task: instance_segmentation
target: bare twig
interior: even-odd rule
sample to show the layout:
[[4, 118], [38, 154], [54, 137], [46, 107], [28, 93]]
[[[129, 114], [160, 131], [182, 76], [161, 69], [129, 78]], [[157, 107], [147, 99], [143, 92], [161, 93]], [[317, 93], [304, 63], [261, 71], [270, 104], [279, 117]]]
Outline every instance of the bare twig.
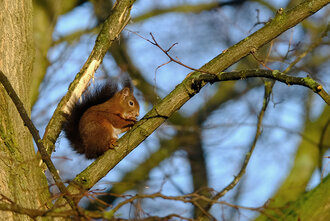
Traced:
[[123, 206], [132, 202], [137, 199], [149, 198], [150, 199], [161, 198], [166, 200], [170, 200], [181, 201], [181, 202], [195, 204], [195, 200], [196, 201], [200, 199], [208, 202], [211, 204], [221, 204], [232, 207], [238, 209], [243, 209], [260, 212], [261, 211], [263, 207], [247, 207], [231, 204], [224, 201], [219, 201], [212, 199], [208, 198], [197, 193], [193, 193], [180, 196], [167, 196], [157, 192], [158, 193], [148, 194], [126, 195], [126, 197], [130, 197], [129, 198], [121, 202], [115, 207], [111, 210], [112, 215], [113, 214], [117, 211]]
[[264, 21], [265, 22], [260, 21], [260, 10], [258, 9], [256, 9], [256, 14], [257, 12], [256, 16], [256, 20], [257, 20], [255, 24], [253, 26], [249, 31], [248, 33], [250, 33], [256, 26], [260, 25], [264, 25], [268, 22]]
[[251, 53], [255, 60], [256, 60], [263, 66], [269, 70], [273, 71], [272, 70], [272, 69], [267, 66], [264, 62], [257, 58], [254, 52], [251, 52]]
[[[137, 220], [142, 221], [161, 221], [178, 220], [173, 218], [178, 218], [179, 220], [196, 221], [195, 219], [190, 218], [181, 216], [177, 214], [170, 214], [164, 217], [155, 216], [151, 216], [144, 218], [140, 218]], [[112, 220], [117, 221], [131, 221], [132, 219], [115, 218], [110, 219]]]
[[251, 145], [249, 150], [246, 154], [243, 164], [238, 174], [229, 185], [228, 185], [221, 191], [215, 195], [215, 196], [211, 199], [216, 200], [220, 198], [226, 194], [229, 190], [233, 189], [245, 173], [246, 168], [248, 164], [254, 150], [257, 142], [261, 133], [261, 126], [262, 122], [267, 106], [269, 102], [269, 98], [271, 93], [272, 86], [271, 82], [266, 82], [265, 85], [265, 90], [264, 94], [263, 105], [261, 110], [258, 116], [258, 119], [256, 131], [254, 139]]
[[[330, 106], [330, 97], [323, 89], [322, 85], [313, 80], [309, 77], [304, 78], [291, 76], [284, 74], [290, 69], [287, 68], [285, 73], [283, 73], [277, 70], [273, 70], [270, 68], [255, 56], [255, 49], [250, 52], [255, 59], [268, 70], [248, 70], [229, 72], [223, 72], [218, 74], [191, 67], [183, 63], [169, 55], [169, 52], [177, 43], [172, 44], [167, 50], [163, 49], [158, 43], [154, 37], [152, 33], [150, 33], [151, 37], [152, 37], [152, 41], [142, 36], [135, 32], [130, 31], [145, 40], [158, 47], [170, 60], [167, 62], [157, 67], [157, 69], [171, 62], [174, 62], [180, 65], [196, 72], [207, 74], [210, 78], [214, 78], [216, 74], [218, 77], [217, 81], [238, 80], [253, 77], [263, 77], [273, 79], [285, 83], [289, 85], [301, 85], [307, 87], [311, 89], [316, 93]], [[207, 78], [206, 76], [202, 76], [202, 78]], [[316, 47], [314, 45], [312, 48]], [[207, 79], [204, 80], [207, 81]]]
[[176, 63], [184, 67], [193, 71], [209, 74], [213, 74], [213, 73], [203, 70], [194, 68], [187, 65], [183, 63], [177, 59], [173, 58], [169, 53], [172, 48], [179, 43], [177, 43], [177, 42], [173, 44], [167, 49], [165, 49], [161, 46], [159, 44], [156, 40], [152, 33], [149, 33], [152, 39], [152, 41], [142, 36], [136, 32], [128, 30], [130, 32], [134, 34], [147, 41], [153, 45], [159, 48], [169, 59], [170, 60], [158, 66], [157, 69], [158, 69], [163, 66], [172, 62]]
[[51, 217], [55, 218], [58, 217], [73, 218], [73, 220], [91, 220], [91, 218], [104, 218], [104, 219], [108, 218], [108, 215], [103, 211], [96, 212], [88, 211], [84, 211], [84, 213], [82, 213], [83, 209], [79, 214], [74, 210], [70, 209], [64, 210], [56, 210], [56, 208], [48, 209], [50, 210], [35, 209], [27, 208], [16, 203], [12, 200], [2, 194], [0, 194], [0, 211], [8, 211], [20, 214], [23, 214], [28, 216], [34, 220], [39, 220], [38, 217]]
[[282, 72], [285, 74], [289, 72], [292, 68], [293, 67], [302, 59], [310, 52], [314, 49], [319, 45], [321, 44], [323, 38], [326, 36], [330, 29], [330, 24], [328, 24], [327, 28], [325, 30], [321, 35], [321, 37], [320, 37], [313, 42], [307, 49], [307, 50], [302, 53], [298, 56], [296, 58], [293, 62], [289, 64], [289, 66]]

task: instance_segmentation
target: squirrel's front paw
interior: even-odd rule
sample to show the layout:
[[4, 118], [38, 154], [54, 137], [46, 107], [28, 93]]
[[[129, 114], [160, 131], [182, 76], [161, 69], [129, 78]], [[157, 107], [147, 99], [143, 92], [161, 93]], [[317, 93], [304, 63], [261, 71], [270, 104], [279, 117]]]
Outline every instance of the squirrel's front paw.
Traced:
[[117, 139], [111, 139], [109, 143], [109, 149], [114, 149], [115, 147], [115, 146], [119, 145], [117, 143]]

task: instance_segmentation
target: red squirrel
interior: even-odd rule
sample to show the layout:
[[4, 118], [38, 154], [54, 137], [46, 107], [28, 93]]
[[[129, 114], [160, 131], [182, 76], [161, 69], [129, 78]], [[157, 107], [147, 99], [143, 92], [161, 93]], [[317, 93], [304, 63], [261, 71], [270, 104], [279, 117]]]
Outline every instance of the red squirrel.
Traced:
[[72, 108], [71, 113], [67, 121], [64, 125], [64, 131], [73, 148], [79, 153], [84, 154], [89, 159], [97, 158], [110, 148], [114, 148], [119, 134], [129, 130], [135, 123], [139, 114], [139, 104], [134, 96], [132, 83], [128, 76], [123, 80], [123, 89], [119, 91], [116, 83], [108, 82], [103, 86], [91, 92], [84, 93], [81, 100], [74, 104]]

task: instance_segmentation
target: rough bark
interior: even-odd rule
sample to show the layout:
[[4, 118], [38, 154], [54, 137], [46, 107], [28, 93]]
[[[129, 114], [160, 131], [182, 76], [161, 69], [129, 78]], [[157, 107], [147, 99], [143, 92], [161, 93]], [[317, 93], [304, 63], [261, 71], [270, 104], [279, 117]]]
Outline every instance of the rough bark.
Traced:
[[[46, 178], [39, 164], [39, 160], [35, 153], [30, 133], [24, 125], [15, 107], [2, 86], [0, 86], [0, 153], [1, 157], [0, 166], [0, 193], [9, 199], [15, 204], [21, 205], [27, 208], [47, 208], [49, 197], [48, 186]], [[31, 108], [29, 95], [30, 91], [31, 75], [34, 56], [34, 50], [32, 34], [32, 1], [16, 1], [2, 0], [0, 3], [0, 40], [0, 68], [7, 76], [24, 104], [27, 111], [30, 115]], [[8, 212], [1, 212], [0, 217], [4, 220], [30, 220], [30, 218], [24, 215], [19, 215]], [[3, 202], [9, 202], [2, 198]]]

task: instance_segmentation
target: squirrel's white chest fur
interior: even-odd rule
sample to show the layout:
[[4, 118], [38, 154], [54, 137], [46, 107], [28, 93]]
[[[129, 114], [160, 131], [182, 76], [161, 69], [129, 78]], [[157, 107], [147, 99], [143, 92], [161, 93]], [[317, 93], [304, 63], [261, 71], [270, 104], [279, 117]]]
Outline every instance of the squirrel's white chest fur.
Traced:
[[122, 129], [118, 128], [112, 127], [113, 131], [112, 136], [113, 137], [117, 139], [118, 139], [118, 135], [122, 133]]

